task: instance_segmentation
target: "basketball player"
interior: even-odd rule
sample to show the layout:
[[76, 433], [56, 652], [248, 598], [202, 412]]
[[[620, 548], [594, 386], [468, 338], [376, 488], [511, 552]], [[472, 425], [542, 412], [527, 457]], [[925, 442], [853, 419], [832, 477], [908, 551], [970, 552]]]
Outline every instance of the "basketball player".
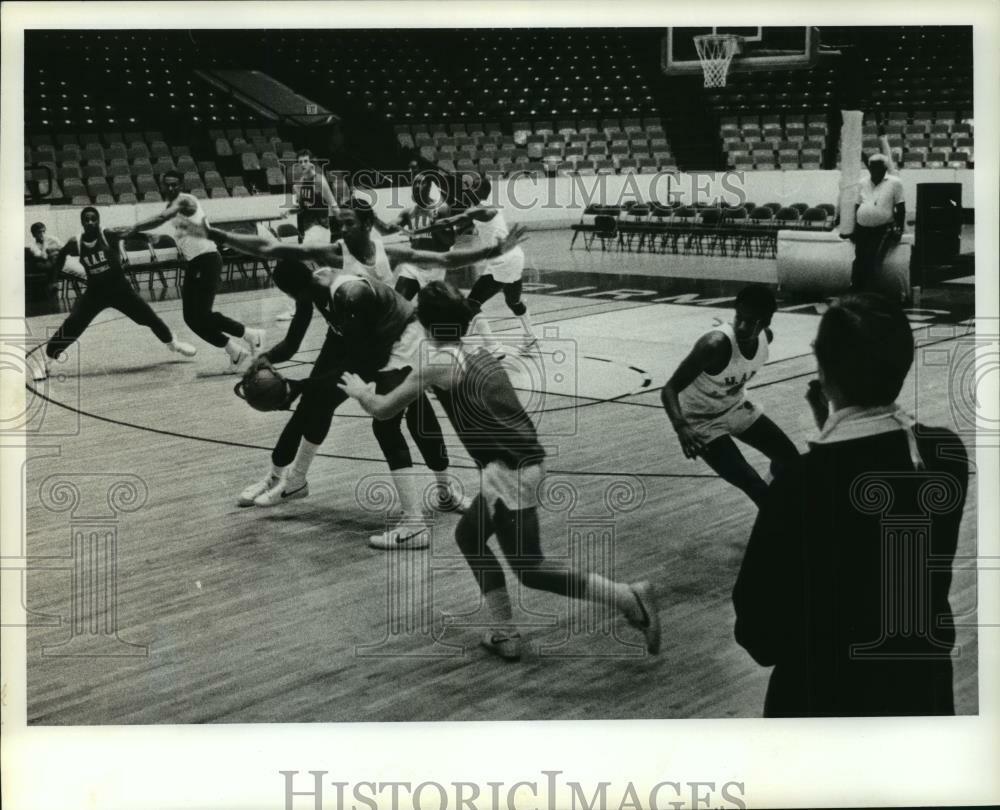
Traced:
[[[416, 363], [416, 352], [423, 335], [410, 304], [391, 288], [391, 262], [434, 263], [460, 267], [514, 249], [524, 238], [524, 228], [514, 228], [506, 238], [487, 248], [439, 254], [416, 251], [406, 245], [384, 245], [370, 237], [375, 215], [365, 201], [352, 199], [337, 215], [343, 238], [332, 244], [285, 244], [202, 227], [207, 236], [252, 255], [299, 263], [313, 262], [320, 268], [311, 275], [306, 267], [275, 271], [276, 284], [296, 299], [296, 315], [289, 328], [290, 339], [267, 353], [269, 362], [290, 358], [298, 348], [315, 304], [331, 328], [308, 381], [295, 387], [304, 396], [272, 454], [272, 468], [266, 478], [243, 491], [239, 503], [266, 506], [307, 495], [306, 472], [329, 429], [334, 411], [345, 396], [335, 387], [343, 369], [358, 371], [387, 391], [399, 382], [402, 372]], [[405, 517], [398, 526], [369, 540], [377, 548], [419, 548], [427, 546], [426, 527], [413, 519], [423, 512], [415, 476], [405, 474], [413, 465], [397, 421], [375, 426], [376, 436], [393, 473]], [[430, 466], [443, 484], [447, 461], [436, 418], [426, 400], [407, 415], [408, 426]], [[439, 496], [446, 505], [450, 498]]]
[[603, 604], [623, 614], [630, 624], [644, 633], [647, 650], [654, 655], [660, 648], [660, 624], [654, 596], [648, 583], [629, 585], [614, 582], [594, 573], [580, 573], [544, 557], [540, 543], [536, 491], [544, 476], [544, 452], [533, 426], [498, 358], [482, 348], [470, 349], [462, 341], [476, 310], [450, 283], [434, 281], [423, 288], [418, 295], [418, 317], [431, 338], [431, 358], [411, 371], [398, 387], [384, 395], [374, 391], [359, 376], [345, 372], [340, 387], [377, 419], [392, 418], [421, 396], [426, 387], [433, 387], [461, 441], [481, 469], [481, 490], [456, 527], [456, 542], [477, 580], [493, 624], [482, 639], [483, 646], [505, 659], [516, 660], [520, 657], [520, 637], [512, 619], [512, 611], [501, 564], [486, 543], [495, 533], [504, 557], [520, 581], [528, 587]]
[[[480, 274], [469, 293], [468, 299], [477, 314], [476, 329], [489, 341], [492, 335], [487, 319], [480, 314], [482, 306], [491, 298], [502, 291], [508, 307], [521, 323], [526, 336], [520, 348], [521, 353], [528, 353], [538, 348], [538, 343], [529, 319], [526, 305], [522, 299], [523, 272], [525, 261], [523, 250], [516, 250], [485, 263]], [[508, 227], [501, 209], [484, 205], [484, 201], [492, 194], [492, 186], [488, 177], [481, 176], [466, 192], [474, 204], [461, 215], [438, 221], [460, 227], [463, 222], [471, 222], [480, 244], [489, 244], [507, 234]]]
[[56, 359], [83, 334], [87, 327], [98, 314], [108, 307], [116, 309], [138, 324], [149, 327], [160, 341], [173, 351], [187, 357], [195, 356], [196, 348], [190, 344], [175, 339], [169, 327], [157, 316], [148, 303], [141, 299], [126, 277], [121, 264], [120, 242], [129, 229], [125, 228], [111, 229], [102, 233], [100, 226], [100, 215], [96, 208], [88, 206], [81, 210], [82, 233], [77, 237], [70, 239], [60, 250], [55, 259], [56, 273], [62, 270], [69, 255], [77, 256], [86, 274], [87, 283], [84, 292], [76, 299], [69, 315], [47, 344], [41, 366], [34, 369], [33, 378], [37, 383], [49, 377], [49, 359]]
[[169, 204], [161, 212], [136, 224], [128, 233], [150, 230], [173, 219], [175, 225], [177, 246], [186, 263], [182, 293], [182, 304], [185, 323], [201, 338], [212, 345], [224, 349], [228, 357], [225, 369], [232, 374], [251, 354], [255, 355], [261, 350], [265, 334], [264, 330], [250, 328], [212, 309], [221, 275], [222, 257], [213, 242], [197, 235], [187, 225], [205, 223], [205, 215], [198, 198], [182, 191], [183, 177], [178, 171], [171, 170], [164, 173], [161, 179], [164, 195]]
[[[432, 176], [426, 174], [416, 177], [412, 188], [413, 206], [400, 214], [397, 225], [411, 234], [411, 246], [416, 249], [434, 252], [447, 252], [454, 244], [454, 229], [450, 227], [432, 228], [437, 220], [450, 216], [451, 209], [437, 187]], [[398, 274], [394, 288], [409, 301], [417, 295], [420, 288], [433, 280], [445, 280], [445, 265], [421, 265], [402, 261], [398, 266]]]
[[767, 456], [771, 461], [772, 475], [799, 457], [794, 444], [758, 407], [745, 398], [746, 385], [766, 363], [773, 334], [769, 327], [776, 305], [773, 294], [762, 285], [750, 285], [739, 292], [736, 299], [734, 321], [711, 330], [701, 337], [664, 386], [661, 400], [680, 441], [685, 456], [689, 458], [700, 456], [725, 480], [741, 489], [759, 506], [767, 490], [767, 484], [747, 461], [733, 441], [734, 436]]

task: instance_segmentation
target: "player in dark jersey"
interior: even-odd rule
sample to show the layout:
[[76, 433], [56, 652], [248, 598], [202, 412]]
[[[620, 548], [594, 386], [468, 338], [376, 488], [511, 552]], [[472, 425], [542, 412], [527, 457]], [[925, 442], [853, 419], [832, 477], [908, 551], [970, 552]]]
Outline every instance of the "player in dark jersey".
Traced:
[[[274, 275], [277, 285], [296, 300], [296, 311], [285, 340], [264, 354], [262, 362], [276, 363], [289, 358], [298, 350], [315, 306], [331, 328], [308, 381], [291, 384], [290, 397], [303, 396], [272, 454], [272, 467], [265, 479], [245, 489], [238, 503], [269, 506], [309, 494], [304, 475], [329, 429], [335, 409], [345, 397], [336, 386], [342, 372], [349, 369], [376, 383], [379, 390], [390, 390], [412, 365], [423, 332], [409, 303], [379, 278], [391, 279], [390, 261], [434, 262], [459, 267], [511, 249], [524, 239], [523, 229], [512, 231], [506, 240], [486, 248], [442, 255], [413, 250], [406, 245], [377, 245], [370, 236], [375, 217], [369, 205], [359, 200], [351, 200], [336, 213], [342, 240], [332, 244], [290, 244], [206, 229], [208, 237], [250, 254], [283, 262]], [[422, 510], [417, 479], [404, 473], [413, 463], [400, 429], [400, 419], [373, 427], [394, 477], [405, 517], [396, 528], [371, 538], [370, 543], [377, 548], [419, 548], [427, 545], [426, 527], [413, 517]], [[407, 415], [407, 423], [429, 467], [437, 472], [442, 486], [447, 482], [447, 459], [436, 418], [429, 404]], [[450, 488], [437, 496], [444, 508], [458, 506]], [[319, 267], [314, 274], [305, 267], [306, 261]]]
[[345, 372], [340, 387], [377, 419], [393, 418], [430, 387], [434, 389], [461, 441], [481, 470], [481, 491], [457, 525], [456, 541], [478, 582], [493, 623], [481, 642], [491, 651], [510, 661], [520, 658], [520, 638], [512, 620], [511, 608], [501, 564], [486, 544], [494, 533], [506, 560], [524, 586], [611, 606], [644, 634], [648, 652], [656, 654], [660, 645], [660, 626], [654, 596], [648, 583], [621, 584], [594, 573], [580, 573], [544, 557], [540, 544], [536, 493], [544, 475], [543, 462], [545, 453], [538, 440], [534, 424], [524, 410], [500, 361], [482, 347], [472, 350], [461, 342], [476, 309], [448, 282], [431, 282], [418, 293], [418, 316], [430, 337], [430, 356], [416, 368], [392, 392], [378, 394], [358, 376]]
[[188, 357], [196, 355], [196, 348], [188, 343], [176, 340], [170, 328], [157, 316], [148, 303], [140, 298], [125, 275], [121, 264], [120, 241], [130, 228], [100, 229], [100, 214], [96, 208], [88, 206], [81, 210], [82, 232], [80, 236], [68, 240], [57, 256], [55, 262], [57, 272], [62, 269], [69, 255], [78, 256], [87, 277], [87, 285], [82, 295], [77, 298], [68, 317], [47, 343], [44, 358], [33, 374], [35, 381], [42, 381], [49, 376], [49, 360], [56, 359], [80, 337], [95, 317], [106, 308], [115, 308], [138, 324], [149, 327], [160, 341], [172, 351]]

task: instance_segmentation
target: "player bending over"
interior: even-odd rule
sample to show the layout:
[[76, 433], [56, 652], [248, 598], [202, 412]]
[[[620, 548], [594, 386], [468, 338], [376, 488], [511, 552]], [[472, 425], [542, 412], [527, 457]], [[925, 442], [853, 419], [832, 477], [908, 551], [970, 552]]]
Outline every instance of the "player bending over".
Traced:
[[[329, 429], [335, 409], [346, 397], [336, 386], [343, 371], [349, 370], [377, 383], [379, 390], [391, 390], [417, 361], [416, 352], [424, 335], [411, 305], [382, 280], [392, 281], [390, 260], [462, 266], [512, 249], [525, 239], [523, 229], [515, 229], [505, 240], [487, 248], [450, 253], [444, 256], [372, 240], [373, 212], [364, 201], [354, 200], [336, 214], [343, 238], [334, 244], [286, 244], [207, 229], [207, 236], [252, 255], [281, 260], [274, 276], [277, 286], [296, 300], [296, 312], [285, 339], [266, 354], [265, 363], [287, 360], [298, 350], [315, 306], [331, 327], [308, 381], [291, 381], [290, 403], [301, 393], [302, 398], [272, 453], [272, 467], [265, 479], [247, 488], [240, 496], [239, 504], [267, 506], [307, 495], [306, 472]], [[413, 464], [400, 428], [401, 418], [372, 426], [392, 472], [404, 514], [398, 526], [369, 540], [377, 548], [419, 548], [427, 546], [426, 525], [421, 524], [422, 505], [416, 476], [406, 474]], [[438, 499], [442, 509], [458, 509], [462, 505], [446, 486], [448, 461], [437, 419], [426, 399], [407, 414], [407, 423], [429, 467], [436, 472], [441, 485]], [[313, 273], [303, 264], [313, 262], [317, 272]]]
[[660, 648], [660, 625], [654, 597], [648, 582], [628, 586], [593, 573], [581, 573], [544, 557], [540, 544], [536, 492], [544, 475], [543, 462], [545, 452], [538, 441], [535, 426], [523, 408], [500, 360], [482, 347], [470, 348], [461, 342], [475, 313], [474, 307], [449, 283], [434, 281], [418, 293], [418, 317], [430, 336], [431, 359], [415, 368], [395, 390], [381, 395], [357, 375], [345, 373], [340, 387], [378, 420], [392, 418], [421, 396], [426, 387], [433, 387], [462, 443], [481, 469], [481, 491], [456, 527], [456, 540], [481, 590], [493, 623], [481, 642], [487, 649], [510, 661], [520, 658], [520, 637], [513, 621], [502, 565], [486, 543], [495, 534], [504, 557], [524, 586], [611, 606], [644, 634], [647, 650], [655, 654]]
[[745, 386], [767, 362], [769, 345], [774, 340], [770, 325], [776, 304], [773, 294], [762, 285], [750, 285], [739, 292], [736, 299], [734, 321], [711, 330], [701, 337], [664, 386], [661, 399], [687, 458], [700, 456], [725, 480], [741, 489], [760, 506], [768, 485], [748, 462], [732, 440], [733, 435], [771, 459], [772, 475], [799, 457], [794, 444], [757, 406], [746, 399]]
[[69, 255], [77, 256], [86, 274], [87, 283], [84, 292], [76, 299], [69, 315], [57, 331], [49, 340], [40, 366], [36, 367], [33, 376], [37, 383], [49, 377], [49, 360], [56, 359], [80, 337], [95, 317], [107, 307], [117, 309], [136, 323], [150, 328], [159, 340], [173, 351], [188, 357], [196, 355], [196, 347], [175, 338], [170, 329], [138, 294], [125, 276], [121, 261], [120, 243], [129, 228], [110, 229], [103, 232], [100, 227], [100, 215], [96, 208], [88, 206], [81, 210], [82, 233], [77, 237], [71, 238], [61, 249], [55, 259], [56, 273], [62, 270]]

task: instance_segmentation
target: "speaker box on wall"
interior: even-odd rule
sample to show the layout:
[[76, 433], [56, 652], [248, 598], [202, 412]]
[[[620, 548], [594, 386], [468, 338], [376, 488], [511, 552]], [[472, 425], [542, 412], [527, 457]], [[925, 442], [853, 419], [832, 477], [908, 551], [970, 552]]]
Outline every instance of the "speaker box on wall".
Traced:
[[959, 254], [962, 213], [962, 186], [958, 183], [919, 183], [917, 187], [917, 205], [913, 261], [920, 267], [925, 267], [950, 263]]

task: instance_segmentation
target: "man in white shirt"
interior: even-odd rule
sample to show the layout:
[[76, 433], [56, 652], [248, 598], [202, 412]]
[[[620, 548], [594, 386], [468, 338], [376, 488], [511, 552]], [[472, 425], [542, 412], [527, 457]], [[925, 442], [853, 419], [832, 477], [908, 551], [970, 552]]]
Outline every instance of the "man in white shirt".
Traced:
[[905, 228], [905, 210], [902, 183], [897, 177], [888, 174], [888, 158], [881, 154], [875, 154], [868, 159], [869, 177], [860, 182], [859, 201], [855, 216], [855, 227], [851, 238], [855, 246], [855, 260], [852, 267], [852, 290], [861, 291], [867, 286], [876, 272], [890, 244], [898, 242]]

